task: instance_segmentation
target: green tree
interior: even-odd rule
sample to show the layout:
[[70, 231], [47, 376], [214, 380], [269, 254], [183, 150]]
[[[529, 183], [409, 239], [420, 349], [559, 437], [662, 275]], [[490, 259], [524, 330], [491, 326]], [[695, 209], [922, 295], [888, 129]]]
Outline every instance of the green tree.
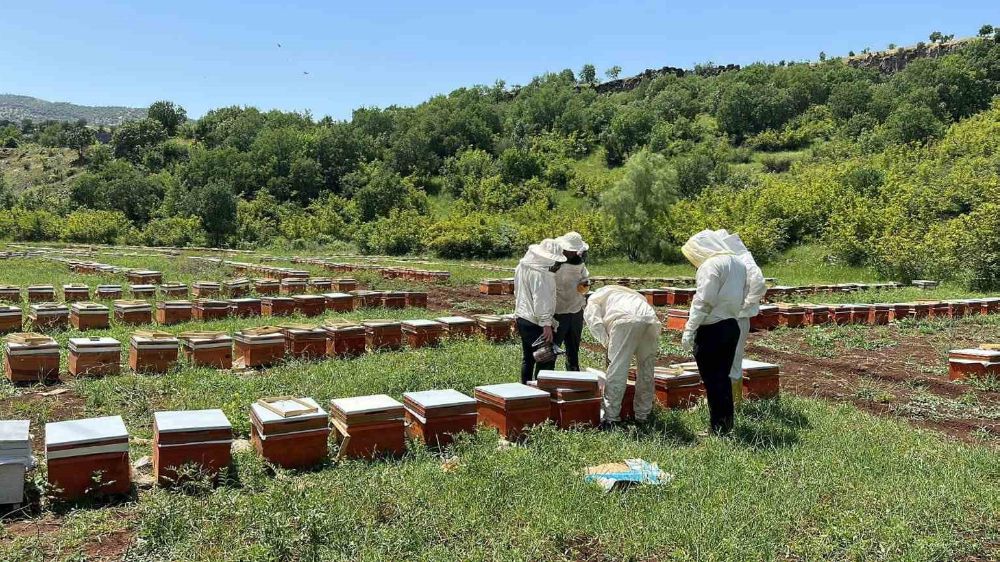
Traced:
[[596, 83], [596, 67], [592, 64], [584, 64], [578, 75], [579, 82], [584, 85], [592, 85]]
[[993, 34], [994, 30], [994, 26], [989, 24], [985, 24], [979, 29], [978, 34], [979, 37], [987, 37]]
[[96, 135], [93, 130], [85, 126], [76, 126], [70, 128], [64, 133], [65, 145], [69, 148], [76, 150], [81, 161], [85, 159], [85, 153], [87, 148], [96, 142]]
[[148, 107], [147, 117], [157, 121], [161, 124], [169, 136], [174, 136], [179, 126], [186, 122], [187, 118], [186, 110], [182, 107], [171, 102], [163, 100], [155, 102]]
[[620, 245], [630, 259], [648, 261], [662, 259], [670, 254], [670, 239], [662, 234], [669, 225], [669, 208], [678, 199], [678, 183], [676, 174], [663, 156], [645, 151], [641, 151], [630, 158], [625, 165], [623, 178], [602, 194], [600, 207], [614, 219], [613, 231]]
[[209, 243], [213, 246], [218, 247], [223, 245], [236, 229], [237, 209], [237, 200], [230, 186], [220, 181], [212, 181], [206, 185], [193, 190], [191, 194], [190, 208], [192, 215], [199, 218], [206, 232]]
[[614, 80], [618, 78], [622, 70], [620, 66], [615, 65], [605, 70], [605, 76], [610, 80]]
[[112, 135], [111, 143], [115, 157], [126, 159], [134, 163], [139, 163], [145, 151], [166, 139], [167, 131], [159, 121], [147, 118], [140, 120], [127, 122], [117, 128]]

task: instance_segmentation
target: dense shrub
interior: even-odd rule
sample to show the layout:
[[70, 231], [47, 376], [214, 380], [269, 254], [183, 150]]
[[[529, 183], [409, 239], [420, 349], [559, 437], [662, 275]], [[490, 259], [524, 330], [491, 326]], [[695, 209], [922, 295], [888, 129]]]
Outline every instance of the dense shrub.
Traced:
[[206, 233], [201, 225], [200, 219], [196, 217], [171, 217], [151, 220], [140, 234], [143, 244], [155, 246], [170, 246], [174, 247], [197, 246], [204, 246], [207, 241]]
[[403, 210], [395, 209], [390, 212], [389, 216], [361, 225], [355, 233], [355, 243], [361, 252], [377, 254], [400, 255], [421, 252], [424, 248], [424, 237], [428, 230], [429, 218], [413, 210]]
[[16, 241], [32, 241], [55, 240], [59, 239], [62, 232], [63, 219], [51, 212], [43, 210], [29, 210], [17, 208], [8, 210], [0, 211], [0, 236]]
[[508, 257], [514, 255], [520, 247], [517, 242], [519, 229], [501, 216], [478, 212], [462, 216], [456, 216], [434, 223], [429, 229], [426, 237], [428, 249], [438, 256], [451, 259], [472, 258], [489, 258]]
[[62, 235], [63, 239], [70, 242], [108, 244], [133, 242], [138, 233], [122, 212], [81, 209], [77, 209], [66, 216], [63, 224]]

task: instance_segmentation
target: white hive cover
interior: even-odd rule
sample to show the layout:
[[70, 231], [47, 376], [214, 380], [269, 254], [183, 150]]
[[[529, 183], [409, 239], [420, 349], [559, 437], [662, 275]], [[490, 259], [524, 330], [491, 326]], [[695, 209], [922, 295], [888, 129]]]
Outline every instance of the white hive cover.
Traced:
[[519, 383], [504, 383], [500, 384], [490, 385], [475, 387], [478, 391], [508, 400], [532, 399], [542, 397], [551, 397], [548, 392]]
[[437, 408], [471, 404], [476, 404], [475, 399], [453, 389], [446, 389], [442, 390], [433, 390], [404, 393], [403, 397], [407, 399], [426, 408]]
[[119, 348], [121, 344], [118, 340], [108, 337], [92, 337], [90, 338], [69, 338], [69, 344], [70, 348], [81, 349], [79, 348], [88, 349], [107, 348], [110, 350]]
[[417, 319], [413, 320], [408, 320], [401, 322], [405, 325], [417, 327], [424, 327], [441, 326], [442, 324], [436, 321], [424, 319]]
[[446, 317], [442, 317], [435, 319], [439, 322], [447, 324], [462, 323], [469, 323], [474, 321], [470, 318], [461, 316], [450, 316]]
[[230, 299], [230, 302], [235, 303], [259, 303], [261, 299], [253, 298], [233, 298], [235, 299]]
[[3, 449], [5, 444], [11, 444], [16, 446], [16, 448], [22, 448], [30, 438], [29, 433], [30, 420], [2, 420], [0, 423], [0, 449]]
[[[298, 399], [310, 406], [317, 408], [316, 412], [286, 417], [281, 416], [269, 409], [255, 402], [251, 406], [252, 411], [258, 420], [263, 424], [291, 422], [321, 418], [326, 418], [328, 414], [319, 405], [314, 399], [307, 397]], [[287, 411], [294, 411], [302, 408], [302, 404], [291, 400], [279, 400], [281, 401], [270, 402], [272, 406], [280, 410]]]
[[385, 410], [401, 408], [402, 404], [388, 395], [381, 394], [379, 395], [373, 395], [335, 399], [330, 402], [335, 408], [347, 414], [358, 414], [374, 412]]
[[221, 409], [208, 409], [206, 410], [166, 411], [154, 413], [154, 419], [157, 430], [163, 433], [203, 430], [230, 429], [231, 425]]
[[764, 369], [768, 369], [778, 367], [778, 365], [749, 359], [744, 359], [742, 363], [742, 369], [745, 370]]
[[349, 298], [353, 298], [353, 295], [346, 293], [337, 292], [333, 293], [326, 293], [321, 296], [328, 298], [338, 299]]
[[45, 443], [47, 447], [52, 446], [84, 444], [103, 440], [127, 438], [128, 434], [122, 418], [118, 416], [103, 417], [73, 420], [47, 423], [45, 427]]
[[972, 349], [965, 349], [951, 350], [949, 354], [958, 354], [974, 356], [984, 359], [995, 359], [1000, 358], [1000, 350], [982, 349], [974, 348]]
[[563, 381], [590, 382], [596, 383], [599, 378], [597, 374], [589, 372], [559, 371], [551, 370], [540, 370], [536, 379], [541, 380]]

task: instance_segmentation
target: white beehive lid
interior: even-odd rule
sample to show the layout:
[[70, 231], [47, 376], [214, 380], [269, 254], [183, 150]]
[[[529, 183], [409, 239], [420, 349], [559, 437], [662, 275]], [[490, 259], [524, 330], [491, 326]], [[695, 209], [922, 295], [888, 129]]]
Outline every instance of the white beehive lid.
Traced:
[[84, 351], [96, 353], [105, 352], [116, 352], [120, 351], [120, 342], [114, 338], [106, 337], [92, 337], [88, 338], [69, 338], [69, 349], [72, 351]]
[[402, 404], [388, 395], [381, 394], [374, 395], [354, 397], [335, 399], [331, 401], [332, 406], [336, 409], [347, 414], [360, 414], [403, 408]]
[[417, 327], [434, 327], [443, 326], [443, 324], [439, 322], [433, 320], [421, 319], [416, 319], [412, 320], [408, 320], [402, 321], [402, 325], [406, 326]]
[[[305, 413], [286, 417], [280, 415], [274, 411], [256, 402], [251, 405], [251, 409], [255, 417], [264, 425], [284, 423], [323, 418], [327, 417], [328, 413], [320, 407], [318, 403], [313, 399], [308, 397], [303, 397], [298, 399], [309, 406], [316, 408], [316, 412]], [[270, 403], [271, 406], [279, 410], [295, 411], [301, 409], [303, 404], [293, 400], [278, 400]]]
[[475, 399], [453, 389], [444, 389], [442, 390], [433, 390], [404, 393], [403, 397], [427, 409], [438, 408], [473, 404], [477, 403]]
[[128, 433], [121, 416], [100, 417], [47, 423], [45, 427], [45, 444], [47, 448], [51, 447], [69, 445], [84, 445], [95, 442], [124, 439], [127, 447]]
[[181, 300], [174, 300], [172, 301], [162, 301], [157, 305], [165, 309], [173, 309], [190, 308], [192, 305], [191, 301]]
[[221, 409], [207, 409], [202, 410], [165, 411], [154, 413], [154, 422], [158, 433], [185, 432], [189, 431], [231, 429], [231, 424]]
[[743, 359], [741, 367], [744, 370], [749, 370], [770, 369], [777, 368], [778, 365], [770, 363], [764, 362], [748, 359]]
[[30, 420], [0, 420], [0, 450], [16, 449], [20, 449], [28, 446], [30, 439], [29, 429], [30, 425]]
[[479, 386], [474, 389], [477, 391], [504, 399], [506, 401], [529, 399], [536, 399], [542, 397], [549, 398], [550, 394], [548, 392], [519, 383], [503, 383], [501, 384]]
[[599, 379], [598, 375], [594, 373], [585, 371], [581, 372], [571, 371], [541, 370], [537, 376], [537, 380], [584, 382], [597, 383]]
[[445, 317], [441, 317], [434, 319], [437, 321], [444, 324], [465, 324], [474, 323], [474, 320], [470, 318], [462, 316], [449, 316]]
[[337, 299], [353, 299], [355, 296], [348, 293], [337, 292], [332, 293], [325, 293], [322, 295], [324, 298]]

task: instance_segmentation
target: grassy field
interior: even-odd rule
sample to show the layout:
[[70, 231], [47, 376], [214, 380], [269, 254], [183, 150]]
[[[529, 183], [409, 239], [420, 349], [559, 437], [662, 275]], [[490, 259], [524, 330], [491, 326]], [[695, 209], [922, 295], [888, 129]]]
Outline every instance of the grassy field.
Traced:
[[[142, 487], [134, 496], [107, 504], [42, 504], [38, 510], [7, 520], [0, 534], [0, 560], [32, 561], [97, 559], [170, 560], [819, 560], [928, 560], [996, 558], [1000, 541], [1000, 461], [995, 440], [957, 440], [901, 416], [873, 415], [856, 394], [846, 400], [800, 389], [794, 377], [780, 400], [748, 403], [741, 408], [734, 438], [700, 437], [708, 418], [704, 404], [687, 411], [656, 410], [654, 424], [604, 433], [591, 430], [560, 431], [549, 425], [536, 429], [524, 445], [503, 446], [494, 431], [483, 430], [440, 452], [412, 444], [404, 459], [330, 464], [305, 473], [274, 470], [250, 451], [239, 452], [222, 485], [212, 488], [197, 482], [178, 491]], [[520, 350], [516, 344], [497, 345], [475, 340], [444, 343], [440, 348], [368, 354], [358, 359], [286, 363], [268, 370], [239, 373], [182, 367], [166, 375], [68, 380], [64, 395], [39, 396], [47, 388], [0, 385], [0, 419], [31, 418], [37, 450], [44, 421], [113, 414], [122, 414], [133, 438], [132, 460], [150, 454], [152, 411], [222, 407], [240, 438], [249, 437], [249, 403], [263, 395], [304, 394], [324, 403], [336, 397], [451, 387], [470, 394], [476, 385], [517, 380]], [[972, 318], [870, 329], [856, 326], [773, 331], [753, 340], [760, 352], [818, 358], [910, 356], [929, 370], [920, 381], [941, 379], [942, 353], [959, 342], [1000, 340], [1000, 318]], [[638, 457], [658, 464], [673, 476], [670, 483], [607, 494], [581, 480], [584, 467]], [[821, 264], [818, 250], [806, 249], [767, 269], [784, 283], [867, 281], [877, 278], [870, 272]], [[92, 258], [107, 263], [164, 270], [166, 280], [223, 279], [227, 270], [181, 257], [130, 256], [108, 251]], [[8, 261], [0, 271], [0, 283], [119, 282], [122, 278], [72, 275], [65, 266], [40, 259]], [[956, 404], [976, 407], [980, 417], [1000, 420], [996, 388], [954, 385]], [[691, 275], [691, 268], [595, 263], [594, 275]], [[171, 331], [206, 328], [230, 331], [274, 321], [258, 318], [172, 326]], [[335, 317], [433, 317], [438, 312], [369, 310]], [[447, 263], [456, 286], [485, 276], [467, 263]], [[676, 333], [662, 335], [661, 355], [682, 358]], [[883, 383], [867, 382], [857, 391], [878, 406]], [[913, 386], [907, 405], [926, 403], [934, 388]], [[132, 328], [115, 325], [103, 332], [124, 341]], [[403, 286], [366, 273], [357, 276], [376, 285]], [[588, 349], [583, 364], [599, 367], [603, 357]], [[926, 357], [911, 353], [915, 338], [932, 350]], [[929, 294], [967, 294], [954, 287], [945, 287]], [[44, 482], [44, 466], [35, 472], [34, 483]], [[57, 335], [62, 343], [76, 331]]]

